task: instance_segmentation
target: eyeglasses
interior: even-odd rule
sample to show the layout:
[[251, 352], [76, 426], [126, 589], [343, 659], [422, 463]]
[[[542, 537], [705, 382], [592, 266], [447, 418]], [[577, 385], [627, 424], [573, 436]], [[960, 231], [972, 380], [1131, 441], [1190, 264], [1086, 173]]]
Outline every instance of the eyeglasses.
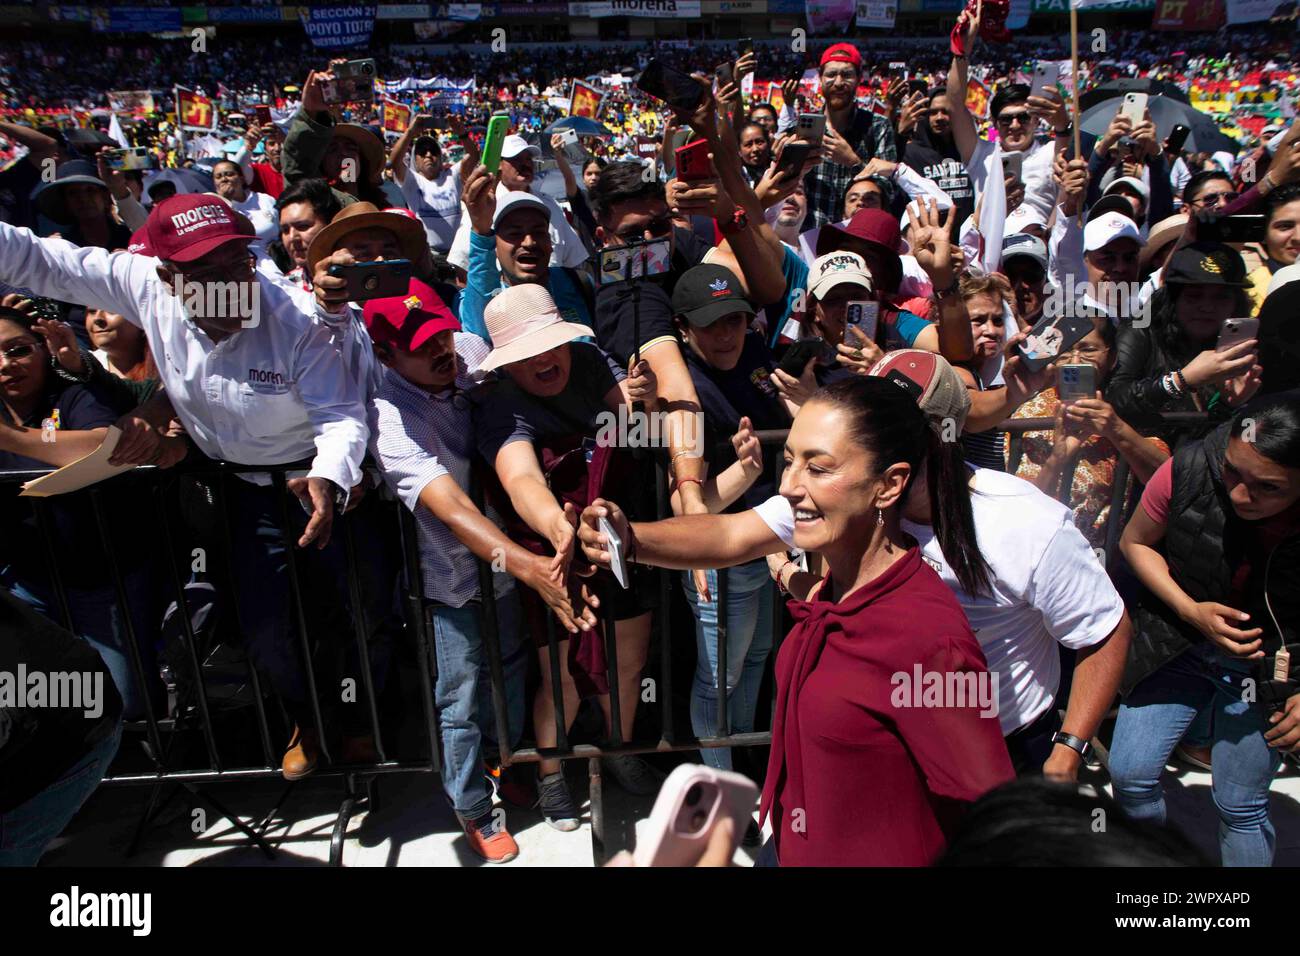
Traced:
[[996, 122], [999, 127], [1009, 127], [1014, 124], [1026, 127], [1032, 122], [1032, 115], [1027, 111], [1013, 113], [1003, 112], [997, 118]]
[[1238, 199], [1238, 193], [1234, 191], [1224, 191], [1215, 193], [1205, 194], [1193, 201], [1192, 205], [1202, 207], [1225, 205]]
[[0, 349], [0, 355], [9, 361], [18, 361], [29, 357], [38, 349], [38, 344], [34, 342], [26, 342], [10, 346], [4, 349]]

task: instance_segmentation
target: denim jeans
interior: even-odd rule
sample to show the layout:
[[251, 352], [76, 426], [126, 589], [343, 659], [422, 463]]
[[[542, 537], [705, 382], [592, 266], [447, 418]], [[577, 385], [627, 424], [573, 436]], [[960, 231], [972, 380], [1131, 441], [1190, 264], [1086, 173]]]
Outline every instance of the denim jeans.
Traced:
[[1268, 747], [1262, 735], [1268, 725], [1266, 708], [1258, 702], [1243, 701], [1243, 679], [1250, 675], [1249, 663], [1229, 658], [1206, 640], [1188, 650], [1142, 681], [1122, 704], [1111, 747], [1110, 772], [1118, 805], [1134, 819], [1165, 823], [1166, 807], [1160, 778], [1171, 752], [1200, 712], [1209, 709], [1213, 715], [1212, 795], [1220, 817], [1219, 838], [1223, 866], [1270, 866], [1277, 842], [1268, 809], [1268, 791], [1281, 760], [1280, 752]]
[[[71, 631], [95, 648], [106, 665], [123, 700], [125, 719], [141, 719], [145, 713], [145, 695], [132, 665], [124, 618], [118, 605], [116, 588], [110, 586], [94, 588], [65, 588], [71, 619]], [[125, 571], [124, 582], [129, 613], [150, 694], [162, 690], [154, 650], [161, 621], [153, 616], [156, 609], [148, 567]], [[50, 620], [63, 624], [62, 615], [52, 588], [47, 582], [18, 577], [10, 567], [0, 568], [0, 586]]]
[[35, 866], [50, 843], [60, 834], [100, 783], [118, 749], [122, 727], [119, 723], [112, 734], [89, 751], [61, 777], [21, 805], [6, 813], [0, 813], [0, 867]]
[[[727, 597], [726, 601], [728, 714], [731, 733], [752, 732], [765, 663], [773, 644], [772, 618], [774, 586], [766, 560], [762, 559], [727, 569]], [[713, 601], [700, 604], [690, 572], [683, 573], [683, 588], [696, 622], [697, 660], [691, 703], [691, 716], [694, 733], [700, 738], [715, 736], [718, 731], [718, 572], [710, 569], [707, 573]], [[701, 748], [703, 763], [715, 769], [732, 770], [731, 748]]]
[[[484, 775], [482, 739], [495, 739], [495, 721], [488, 658], [480, 629], [482, 603], [476, 600], [459, 608], [431, 605], [437, 667], [435, 694], [442, 746], [442, 777], [444, 789], [457, 814], [474, 821], [491, 811], [491, 791]], [[524, 723], [524, 679], [528, 663], [526, 642], [522, 639], [520, 606], [517, 591], [513, 590], [495, 600], [511, 747], [518, 741]]]
[[[326, 548], [295, 546], [309, 519], [295, 499], [288, 502], [287, 511], [308, 634], [322, 650], [342, 651], [344, 673], [336, 676], [320, 665], [314, 674], [324, 702], [339, 701], [337, 676], [355, 678], [356, 697], [338, 705], [344, 733], [369, 734], [370, 725], [351, 612], [343, 521], [352, 524], [357, 570], [366, 616], [368, 647], [376, 695], [382, 691], [391, 656], [398, 551], [396, 545], [382, 546], [389, 526], [379, 515], [385, 505], [372, 491], [351, 515], [336, 516]], [[287, 555], [280, 527], [280, 506], [274, 489], [232, 477], [228, 482], [234, 602], [238, 605], [246, 652], [283, 701], [293, 720], [301, 726], [315, 725], [293, 613]], [[326, 657], [313, 648], [319, 665]]]

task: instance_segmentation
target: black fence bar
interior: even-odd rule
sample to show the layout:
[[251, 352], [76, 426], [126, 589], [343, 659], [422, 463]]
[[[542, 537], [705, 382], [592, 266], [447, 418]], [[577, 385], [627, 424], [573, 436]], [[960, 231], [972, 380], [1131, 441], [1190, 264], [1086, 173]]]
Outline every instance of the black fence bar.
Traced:
[[606, 668], [610, 702], [609, 718], [610, 728], [609, 739], [615, 748], [624, 745], [621, 720], [622, 710], [618, 669], [617, 626], [612, 611], [604, 604], [604, 638], [606, 649]]
[[46, 561], [51, 577], [51, 583], [62, 624], [67, 631], [75, 633], [70, 607], [54, 545], [57, 536], [54, 531], [49, 511], [49, 503], [43, 498], [36, 498], [33, 502], [33, 507], [45, 552]]
[[[505, 690], [504, 670], [500, 644], [500, 626], [496, 605], [495, 585], [492, 565], [480, 560], [478, 566], [480, 597], [482, 604], [482, 630], [492, 688], [493, 718], [496, 729], [496, 736], [499, 753], [508, 753], [512, 745], [512, 739]], [[482, 714], [480, 720], [487, 716]], [[501, 687], [501, 693], [496, 692]]]
[[436, 667], [436, 654], [433, 644], [434, 638], [425, 599], [423, 571], [419, 555], [417, 522], [410, 510], [403, 506], [398, 509], [399, 531], [402, 553], [405, 559], [401, 570], [408, 613], [408, 622], [416, 639], [417, 665], [421, 690], [421, 700], [430, 750], [430, 769], [437, 774], [441, 772], [440, 730], [434, 700], [433, 674]]
[[366, 599], [357, 568], [356, 550], [352, 516], [355, 512], [336, 516], [334, 533], [342, 531], [345, 550], [349, 598], [352, 608], [352, 618], [363, 685], [366, 697], [368, 715], [375, 744], [375, 749], [381, 763], [386, 762], [377, 706], [375, 683], [370, 658], [371, 624], [365, 603]]
[[[557, 633], [557, 626], [553, 616], [548, 613], [546, 619], [548, 654], [548, 663], [550, 668], [557, 749], [568, 750], [568, 722], [565, 710], [561, 667], [568, 665], [561, 658]], [[504, 698], [504, 688], [501, 694]], [[494, 686], [494, 693], [498, 690]], [[519, 752], [515, 752], [516, 759]]]
[[[660, 685], [655, 698], [661, 705], [661, 740], [671, 745], [675, 742], [672, 687], [671, 624], [670, 615], [673, 572], [665, 568], [655, 568], [659, 605], [655, 613], [660, 659]], [[656, 493], [656, 516], [660, 521], [670, 516], [667, 469], [661, 460], [656, 460], [655, 467]]]

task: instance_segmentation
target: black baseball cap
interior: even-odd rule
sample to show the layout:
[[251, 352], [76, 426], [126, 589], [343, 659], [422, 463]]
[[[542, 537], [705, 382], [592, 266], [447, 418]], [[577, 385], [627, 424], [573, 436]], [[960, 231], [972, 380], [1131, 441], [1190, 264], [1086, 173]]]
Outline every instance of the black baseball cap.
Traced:
[[1245, 263], [1240, 254], [1228, 246], [1217, 242], [1202, 242], [1183, 247], [1174, 253], [1164, 267], [1163, 280], [1164, 284], [1193, 284], [1220, 285], [1244, 288], [1248, 286]]
[[725, 316], [735, 313], [754, 313], [754, 307], [745, 296], [741, 283], [729, 269], [718, 265], [702, 264], [685, 271], [676, 283], [672, 297], [673, 315], [683, 316], [695, 327], [706, 327]]
[[417, 155], [427, 152], [432, 152], [436, 154], [441, 154], [441, 147], [436, 137], [426, 135], [422, 135], [415, 140], [412, 150]]

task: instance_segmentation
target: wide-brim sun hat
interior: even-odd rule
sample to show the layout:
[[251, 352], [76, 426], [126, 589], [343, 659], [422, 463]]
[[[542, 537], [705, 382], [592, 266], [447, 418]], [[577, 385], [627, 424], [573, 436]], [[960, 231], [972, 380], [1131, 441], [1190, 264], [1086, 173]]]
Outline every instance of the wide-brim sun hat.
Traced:
[[352, 232], [372, 228], [388, 230], [394, 234], [404, 257], [414, 262], [420, 259], [427, 247], [427, 237], [422, 223], [405, 215], [379, 209], [371, 203], [357, 202], [344, 207], [313, 239], [308, 249], [306, 268], [307, 276], [314, 274], [316, 264], [333, 253], [342, 239]]
[[565, 321], [547, 289], [539, 284], [530, 283], [508, 287], [494, 297], [484, 309], [484, 320], [494, 349], [481, 364], [482, 370], [491, 371], [512, 363], [528, 359], [583, 337], [594, 337], [594, 332], [587, 326]]

